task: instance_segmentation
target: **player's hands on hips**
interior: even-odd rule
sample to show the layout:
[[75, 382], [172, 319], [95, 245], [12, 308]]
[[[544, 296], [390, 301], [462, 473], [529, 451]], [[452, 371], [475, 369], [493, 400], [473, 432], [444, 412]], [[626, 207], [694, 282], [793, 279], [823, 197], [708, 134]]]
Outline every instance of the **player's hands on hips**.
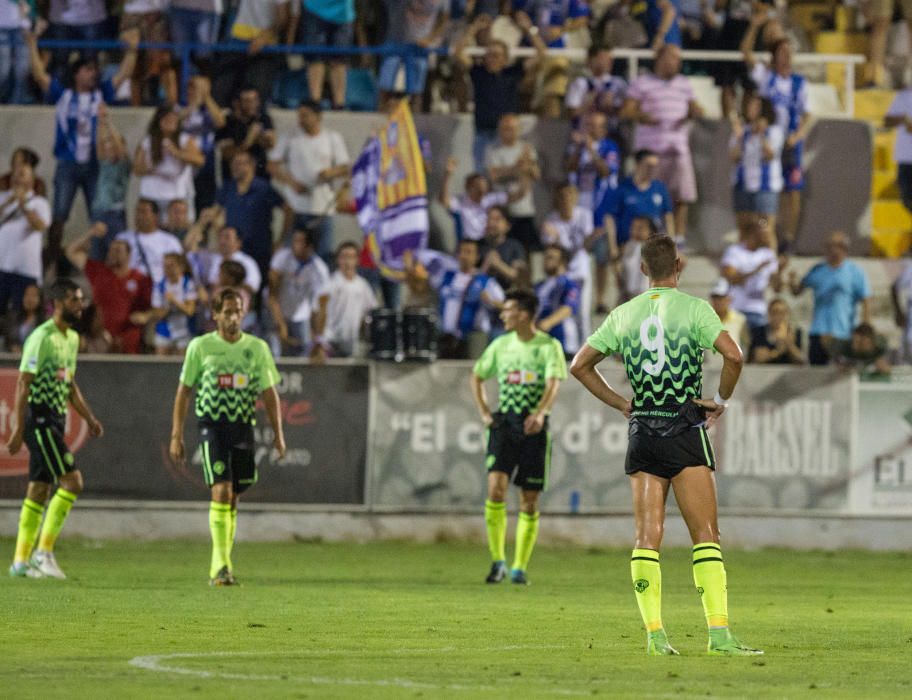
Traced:
[[524, 421], [524, 434], [529, 435], [534, 435], [539, 433], [543, 429], [545, 420], [544, 414], [538, 413], [533, 413], [526, 417]]
[[285, 440], [283, 434], [276, 434], [274, 441], [274, 448], [278, 454], [278, 459], [283, 459], [286, 455], [287, 450]]
[[725, 411], [725, 406], [717, 404], [712, 399], [694, 399], [693, 401], [699, 406], [705, 409], [706, 413], [706, 428], [712, 427]]
[[481, 413], [481, 419], [484, 426], [486, 428], [490, 427], [493, 423], [493, 417], [490, 411], [486, 410]]
[[182, 437], [172, 436], [169, 448], [169, 454], [172, 460], [176, 464], [183, 464], [185, 457], [185, 451], [184, 442]]
[[88, 422], [89, 431], [91, 436], [94, 438], [99, 438], [103, 436], [104, 432], [103, 426], [100, 421], [96, 418], [92, 417]]
[[15, 430], [8, 440], [6, 446], [10, 455], [16, 455], [21, 448], [23, 443], [23, 433], [19, 430]]

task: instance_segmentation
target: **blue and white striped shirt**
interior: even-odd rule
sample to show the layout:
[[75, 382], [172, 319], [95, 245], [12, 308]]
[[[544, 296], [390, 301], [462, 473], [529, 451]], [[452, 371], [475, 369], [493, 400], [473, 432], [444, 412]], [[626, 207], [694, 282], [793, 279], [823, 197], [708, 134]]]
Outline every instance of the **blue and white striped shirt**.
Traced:
[[[762, 134], [757, 134], [747, 127], [740, 139], [741, 157], [737, 163], [733, 173], [733, 185], [739, 190], [750, 193], [761, 192], [782, 192], [784, 183], [781, 160], [781, 154], [785, 139], [782, 131], [778, 126], [772, 125]], [[763, 147], [764, 139], [775, 156], [769, 160], [764, 160]], [[733, 136], [733, 145], [737, 139]]]
[[55, 104], [56, 124], [54, 155], [58, 161], [81, 163], [88, 163], [94, 161], [96, 157], [95, 149], [99, 106], [103, 103], [114, 103], [116, 90], [111, 80], [103, 80], [93, 92], [79, 93], [70, 88], [66, 88], [58, 79], [52, 78], [47, 94], [47, 102]]

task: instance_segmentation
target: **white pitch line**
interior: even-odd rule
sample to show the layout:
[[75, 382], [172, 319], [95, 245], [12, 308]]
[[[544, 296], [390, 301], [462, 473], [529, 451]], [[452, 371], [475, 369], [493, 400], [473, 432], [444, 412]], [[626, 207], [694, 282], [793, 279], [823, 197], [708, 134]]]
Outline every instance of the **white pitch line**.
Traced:
[[[296, 681], [319, 685], [398, 687], [412, 689], [469, 691], [495, 691], [503, 688], [488, 685], [436, 684], [400, 678], [367, 680], [369, 679], [293, 676], [287, 675], [246, 674], [188, 668], [162, 663], [171, 660], [220, 657], [259, 656], [302, 656], [311, 655], [317, 657], [329, 654], [358, 654], [354, 650], [321, 650], [317, 651], [283, 652], [262, 652], [248, 651], [226, 652], [180, 653], [140, 656], [130, 659], [129, 665], [152, 672], [167, 673], [210, 679], [246, 680], [251, 681]], [[458, 650], [453, 647], [388, 650], [379, 654], [405, 654], [444, 653]], [[514, 650], [547, 649], [566, 648], [558, 645], [527, 646], [518, 645], [510, 645], [473, 650], [487, 652]], [[591, 693], [564, 689], [550, 689], [551, 694], [574, 696], [587, 696]]]

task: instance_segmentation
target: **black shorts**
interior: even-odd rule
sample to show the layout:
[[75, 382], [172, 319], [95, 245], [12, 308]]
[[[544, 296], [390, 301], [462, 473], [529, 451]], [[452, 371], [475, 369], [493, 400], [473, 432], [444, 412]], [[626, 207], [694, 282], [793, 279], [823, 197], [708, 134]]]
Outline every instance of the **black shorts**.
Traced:
[[535, 435], [525, 435], [523, 431], [524, 416], [512, 414], [495, 413], [488, 433], [486, 463], [488, 471], [499, 471], [513, 476], [513, 483], [524, 490], [541, 491], [546, 489], [551, 457], [551, 439], [546, 418], [544, 429]]
[[683, 406], [678, 419], [666, 422], [663, 426], [661, 421], [634, 417], [630, 422], [625, 470], [628, 475], [641, 471], [668, 479], [674, 478], [687, 466], [705, 466], [715, 470], [715, 459], [712, 446], [701, 420], [702, 411], [694, 405]]
[[205, 483], [210, 487], [219, 482], [231, 482], [235, 493], [242, 493], [256, 482], [258, 477], [255, 461], [255, 440], [252, 425], [239, 424], [200, 423], [200, 445]]
[[29, 481], [55, 483], [65, 474], [74, 471], [74, 458], [64, 441], [65, 427], [65, 418], [45, 415], [33, 415], [29, 413], [25, 423], [24, 441], [29, 450]]

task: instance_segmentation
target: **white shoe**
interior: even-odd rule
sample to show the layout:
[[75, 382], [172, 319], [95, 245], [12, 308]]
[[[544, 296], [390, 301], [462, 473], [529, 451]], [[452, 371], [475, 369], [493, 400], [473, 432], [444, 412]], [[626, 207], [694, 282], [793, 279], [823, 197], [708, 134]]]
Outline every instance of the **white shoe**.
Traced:
[[14, 562], [9, 569], [9, 576], [14, 577], [43, 578], [43, 574], [33, 567], [27, 562]]
[[42, 574], [43, 576], [63, 580], [66, 576], [57, 563], [53, 552], [36, 551], [33, 556], [30, 563], [32, 567]]

